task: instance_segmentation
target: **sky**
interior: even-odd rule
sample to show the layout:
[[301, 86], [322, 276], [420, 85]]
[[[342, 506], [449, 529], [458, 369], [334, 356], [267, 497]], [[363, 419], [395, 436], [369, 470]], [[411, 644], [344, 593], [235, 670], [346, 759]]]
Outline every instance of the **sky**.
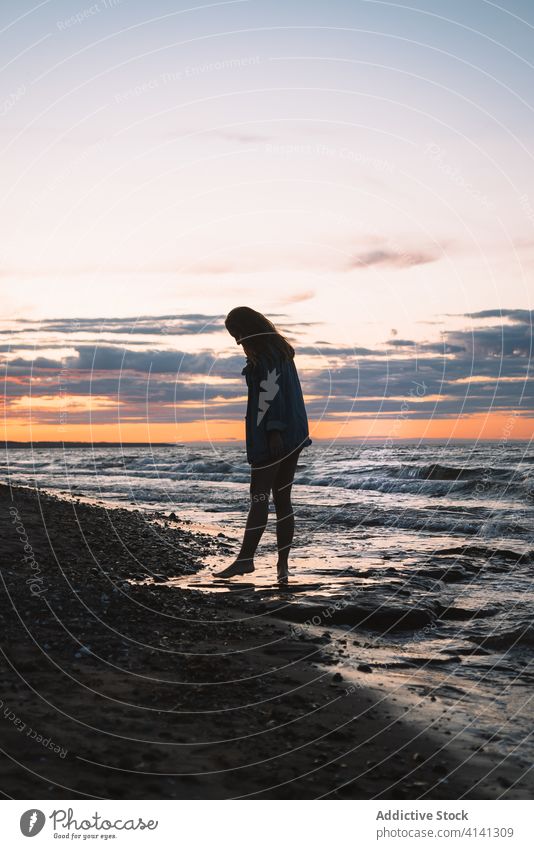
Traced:
[[5, 438], [18, 440], [167, 441], [242, 439], [246, 393], [241, 374], [243, 355], [224, 329], [224, 317], [233, 306], [248, 305], [268, 315], [293, 342], [314, 438], [530, 439], [533, 432], [532, 348], [534, 231], [534, 7], [531, 2], [338, 0], [312, 1], [232, 0], [208, 3], [120, 0], [4, 1], [0, 7], [0, 291], [0, 361]]

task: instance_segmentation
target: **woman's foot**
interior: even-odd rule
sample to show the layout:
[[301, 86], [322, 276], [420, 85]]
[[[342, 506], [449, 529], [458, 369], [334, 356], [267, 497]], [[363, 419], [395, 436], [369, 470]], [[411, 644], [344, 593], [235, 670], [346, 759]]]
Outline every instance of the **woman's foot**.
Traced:
[[252, 559], [238, 559], [222, 571], [213, 573], [215, 577], [222, 578], [229, 578], [254, 572], [254, 564]]
[[287, 585], [289, 582], [289, 572], [287, 563], [281, 563], [283, 564], [277, 563], [277, 581], [279, 585]]

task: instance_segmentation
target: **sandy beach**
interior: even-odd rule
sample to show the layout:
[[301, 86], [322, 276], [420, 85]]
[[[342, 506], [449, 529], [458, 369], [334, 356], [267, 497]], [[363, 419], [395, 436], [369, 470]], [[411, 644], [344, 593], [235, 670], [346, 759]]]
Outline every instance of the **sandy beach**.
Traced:
[[435, 718], [436, 699], [428, 696], [429, 712], [396, 696], [388, 673], [370, 675], [365, 665], [347, 677], [342, 659], [362, 635], [291, 626], [259, 602], [253, 607], [237, 593], [210, 593], [169, 585], [168, 580], [196, 574], [206, 560], [227, 559], [234, 542], [223, 534], [193, 533], [179, 518], [125, 509], [111, 509], [74, 498], [63, 499], [29, 488], [0, 486], [0, 512], [2, 549], [2, 652], [0, 730], [3, 794], [15, 798], [364, 798], [524, 798], [532, 793], [513, 757], [501, 758], [451, 731], [451, 726]]

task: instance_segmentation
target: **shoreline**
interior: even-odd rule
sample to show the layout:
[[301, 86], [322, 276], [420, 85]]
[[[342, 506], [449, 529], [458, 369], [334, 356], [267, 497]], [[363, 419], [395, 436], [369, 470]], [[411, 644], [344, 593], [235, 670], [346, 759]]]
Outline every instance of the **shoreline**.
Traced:
[[334, 638], [312, 633], [296, 634], [289, 624], [270, 615], [246, 610], [234, 593], [219, 594], [167, 586], [168, 579], [197, 573], [205, 558], [229, 556], [228, 536], [191, 532], [187, 525], [133, 509], [93, 505], [80, 496], [60, 497], [25, 487], [0, 486], [0, 514], [2, 525], [2, 676], [0, 716], [3, 785], [12, 798], [281, 798], [390, 799], [527, 798], [530, 791], [517, 764], [482, 750], [463, 752], [461, 742], [405, 717], [406, 707], [393, 698], [390, 677], [341, 674]]

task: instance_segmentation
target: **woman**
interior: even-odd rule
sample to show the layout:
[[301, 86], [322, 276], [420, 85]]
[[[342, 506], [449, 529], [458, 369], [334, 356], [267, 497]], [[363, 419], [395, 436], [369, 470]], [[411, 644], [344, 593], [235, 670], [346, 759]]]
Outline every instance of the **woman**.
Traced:
[[294, 349], [265, 316], [248, 307], [237, 307], [228, 314], [225, 321], [226, 328], [238, 345], [242, 345], [248, 361], [242, 372], [245, 376], [248, 388], [248, 399], [246, 415], [246, 437], [247, 459], [251, 466], [250, 506], [241, 549], [235, 561], [221, 572], [215, 573], [217, 577], [228, 578], [253, 572], [255, 553], [267, 523], [269, 499], [272, 489], [276, 515], [276, 526], [278, 557], [277, 574], [279, 583], [288, 583], [288, 558], [294, 532], [294, 518], [291, 501], [291, 490], [300, 450], [311, 443], [301, 387], [294, 363]]

